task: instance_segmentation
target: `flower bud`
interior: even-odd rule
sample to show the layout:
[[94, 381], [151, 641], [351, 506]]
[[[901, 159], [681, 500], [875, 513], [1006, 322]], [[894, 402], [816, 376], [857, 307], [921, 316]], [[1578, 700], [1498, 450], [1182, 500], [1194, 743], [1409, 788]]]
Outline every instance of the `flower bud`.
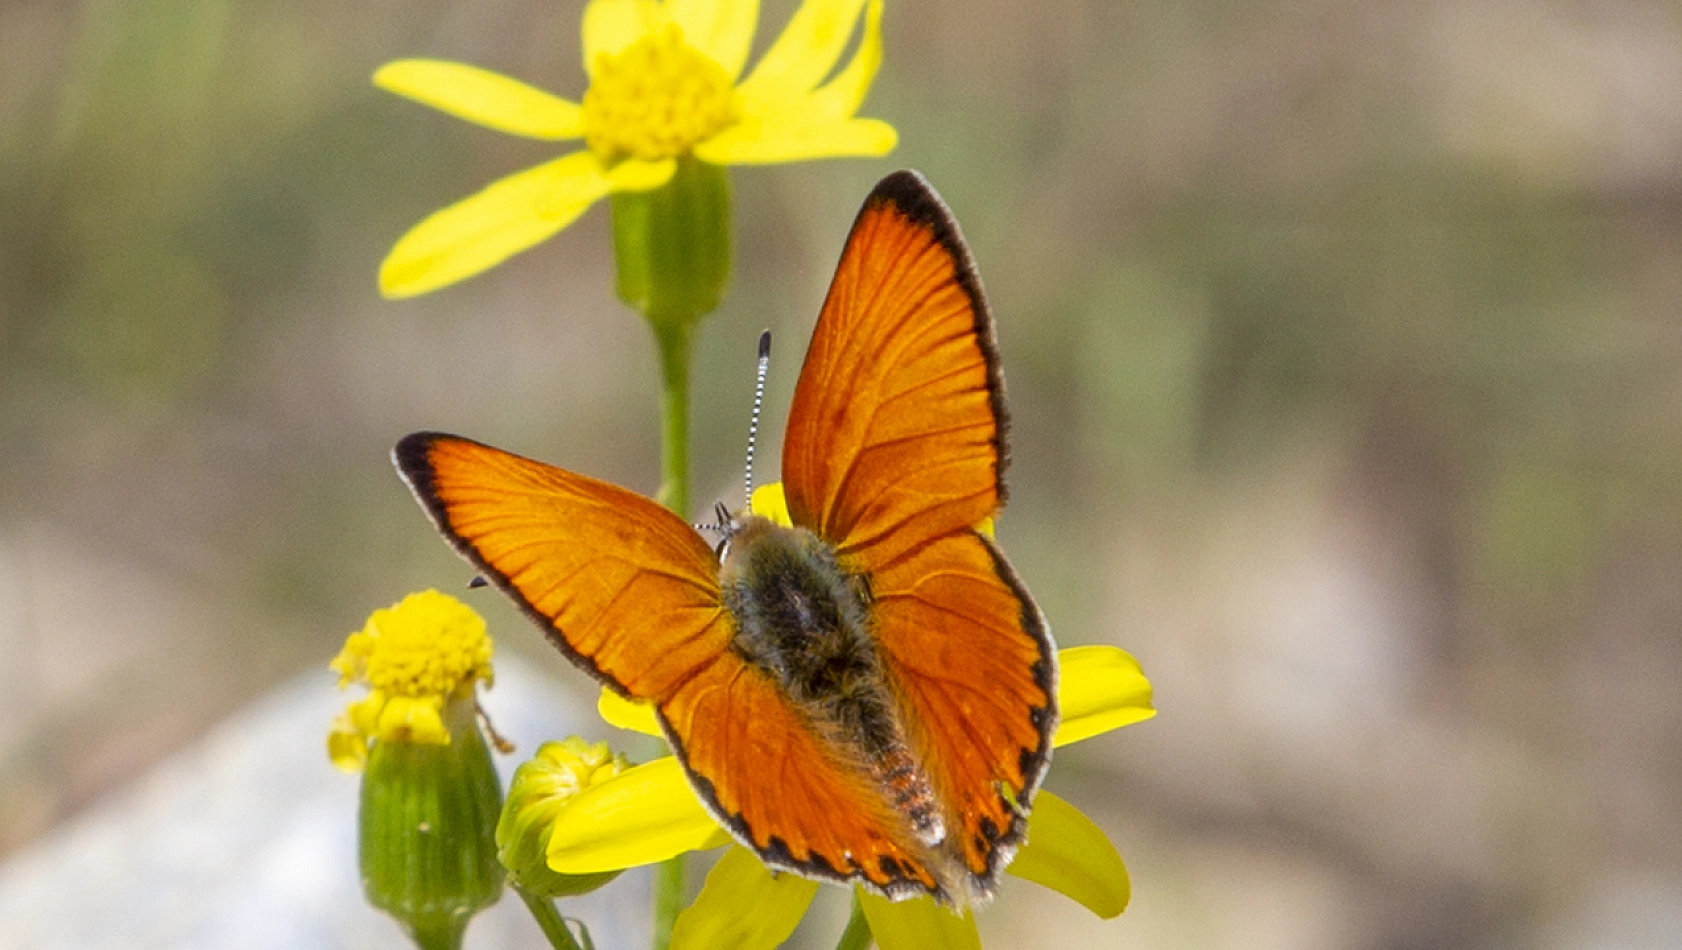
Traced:
[[628, 768], [625, 756], [611, 753], [606, 742], [591, 744], [576, 736], [542, 744], [534, 758], [517, 768], [495, 833], [501, 860], [514, 884], [527, 893], [550, 897], [574, 896], [592, 891], [615, 879], [619, 871], [577, 875], [557, 873], [548, 866], [547, 853], [555, 817], [579, 792]]
[[362, 781], [359, 825], [361, 874], [368, 902], [394, 916], [425, 950], [452, 950], [458, 946], [470, 916], [498, 900], [505, 875], [496, 855], [495, 827], [502, 791], [484, 738], [477, 727], [475, 702], [470, 691], [453, 696], [444, 705], [442, 720], [450, 738], [448, 744], [375, 740], [370, 750]]
[[360, 682], [370, 690], [335, 719], [328, 738], [329, 757], [340, 769], [363, 772], [359, 816], [360, 863], [365, 895], [372, 905], [393, 915], [424, 950], [455, 950], [472, 914], [498, 900], [505, 875], [496, 858], [495, 824], [502, 800], [500, 784], [477, 718], [476, 683], [490, 681], [493, 646], [482, 619], [464, 603], [436, 591], [423, 591], [372, 615], [362, 630], [351, 634], [330, 667], [340, 675], [340, 687]]

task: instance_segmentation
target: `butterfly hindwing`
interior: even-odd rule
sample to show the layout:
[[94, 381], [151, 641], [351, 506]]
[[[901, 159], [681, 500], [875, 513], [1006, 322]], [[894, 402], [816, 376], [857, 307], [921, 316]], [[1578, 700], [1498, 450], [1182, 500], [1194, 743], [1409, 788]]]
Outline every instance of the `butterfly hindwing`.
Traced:
[[985, 894], [1026, 833], [1023, 815], [1047, 764], [1055, 721], [1055, 666], [1045, 625], [1024, 588], [993, 542], [973, 529], [944, 536], [917, 549], [916, 553], [873, 575], [877, 627], [890, 682], [904, 704], [911, 744], [918, 749], [939, 798], [949, 810], [948, 825], [963, 830], [949, 845]]
[[901, 172], [884, 179], [867, 199], [851, 232], [799, 378], [785, 443], [782, 476], [792, 518], [833, 545], [844, 565], [867, 576], [873, 596], [874, 634], [911, 743], [946, 811], [949, 852], [972, 876], [971, 888], [983, 897], [1025, 833], [1025, 811], [1046, 767], [1056, 720], [1054, 647], [1040, 613], [1001, 553], [976, 527], [1003, 505], [1007, 421], [991, 318], [958, 227], [931, 188], [915, 173]]
[[791, 707], [776, 684], [762, 671], [727, 653], [701, 671], [659, 707], [662, 721], [716, 818], [770, 865], [810, 876], [841, 882], [860, 882], [886, 894], [933, 892], [938, 882], [916, 845], [907, 839], [902, 820], [890, 812], [862, 773], [837, 758], [836, 750]]

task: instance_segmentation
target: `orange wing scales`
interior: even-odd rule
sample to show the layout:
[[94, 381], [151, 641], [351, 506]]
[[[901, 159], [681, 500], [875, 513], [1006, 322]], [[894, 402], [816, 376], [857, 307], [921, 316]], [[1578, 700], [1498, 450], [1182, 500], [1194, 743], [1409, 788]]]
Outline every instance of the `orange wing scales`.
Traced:
[[718, 597], [715, 556], [702, 538], [672, 513], [634, 492], [453, 436], [420, 432], [401, 441], [395, 453], [398, 467], [436, 523], [459, 551], [519, 604], [575, 663], [624, 695], [646, 699], [664, 696], [729, 646], [732, 628]]
[[1045, 769], [1055, 724], [1055, 671], [1050, 637], [1031, 600], [995, 548], [980, 535], [972, 532], [944, 538], [874, 579], [882, 647], [891, 659], [894, 685], [910, 708], [911, 741], [949, 808], [948, 825], [965, 831], [955, 842], [971, 874], [988, 883], [1022, 838], [1026, 824], [1010, 802], [1028, 803]]
[[991, 324], [973, 268], [954, 222], [922, 180], [905, 172], [886, 179], [866, 202], [853, 228], [807, 354], [785, 438], [783, 476], [792, 516], [846, 552], [862, 544], [894, 546], [912, 540], [898, 530], [903, 512], [914, 509], [929, 531], [960, 530], [994, 513], [1002, 502], [1006, 436], [1002, 393]]
[[1025, 833], [1024, 816], [1047, 765], [1056, 718], [1054, 646], [1039, 611], [1004, 557], [974, 526], [1003, 506], [1008, 424], [991, 317], [957, 226], [931, 189], [914, 174], [899, 173], [884, 180], [867, 200], [855, 223], [808, 350], [785, 439], [783, 478], [791, 516], [833, 545], [846, 568], [866, 576], [873, 596], [873, 632], [912, 752], [931, 782], [948, 834], [940, 849], [963, 877], [944, 882], [958, 899], [984, 899]]
[[839, 881], [861, 881], [890, 894], [938, 892], [938, 881], [898, 815], [886, 806], [879, 790], [871, 788], [857, 771], [844, 766], [788, 704], [769, 677], [729, 652], [687, 682], [658, 709], [702, 793], [721, 821], [773, 865], [799, 873]]

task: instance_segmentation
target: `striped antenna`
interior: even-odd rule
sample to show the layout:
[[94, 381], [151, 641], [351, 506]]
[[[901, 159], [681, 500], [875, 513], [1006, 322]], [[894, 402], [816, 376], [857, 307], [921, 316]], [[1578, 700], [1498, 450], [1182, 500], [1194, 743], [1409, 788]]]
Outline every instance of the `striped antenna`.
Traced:
[[768, 369], [771, 341], [771, 333], [768, 329], [763, 331], [758, 343], [758, 357], [756, 387], [750, 423], [745, 471], [745, 484], [746, 494], [743, 509], [750, 507], [754, 487], [753, 478], [753, 466], [757, 433]]

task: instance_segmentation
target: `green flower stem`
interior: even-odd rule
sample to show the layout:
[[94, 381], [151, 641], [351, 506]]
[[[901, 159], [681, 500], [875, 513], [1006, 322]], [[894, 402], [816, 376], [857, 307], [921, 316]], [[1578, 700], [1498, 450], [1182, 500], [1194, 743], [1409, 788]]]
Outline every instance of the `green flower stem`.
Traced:
[[684, 855], [678, 855], [655, 866], [654, 893], [654, 950], [669, 950], [676, 920], [684, 905], [686, 882], [686, 867]]
[[661, 412], [662, 478], [657, 501], [683, 518], [689, 515], [688, 469], [689, 383], [693, 319], [653, 324], [658, 346], [662, 379]]
[[871, 944], [873, 938], [868, 921], [865, 916], [858, 892], [854, 889], [851, 896], [851, 910], [848, 922], [838, 942], [836, 950], [866, 950]]
[[[693, 329], [702, 314], [696, 314], [693, 318], [651, 321], [658, 346], [662, 380], [661, 411], [662, 479], [657, 499], [662, 505], [686, 518], [689, 512], [689, 480], [688, 447], [690, 359], [692, 350]], [[655, 868], [653, 903], [653, 950], [668, 950], [676, 920], [684, 905], [686, 885], [685, 856], [680, 854], [666, 860]]]
[[420, 915], [407, 922], [406, 929], [419, 950], [458, 950], [462, 947], [467, 915], [445, 914]]
[[[693, 332], [702, 317], [717, 307], [727, 286], [731, 263], [730, 184], [725, 168], [683, 155], [667, 185], [648, 191], [622, 191], [612, 197], [617, 296], [648, 319], [658, 343], [662, 381], [662, 481], [656, 500], [683, 518], [689, 517], [688, 445], [690, 356]], [[658, 866], [654, 888], [654, 950], [666, 950], [685, 895], [685, 868], [681, 855]]]
[[520, 888], [515, 888], [538, 923], [549, 942], [557, 950], [582, 950], [554, 905], [551, 899], [532, 893]]

